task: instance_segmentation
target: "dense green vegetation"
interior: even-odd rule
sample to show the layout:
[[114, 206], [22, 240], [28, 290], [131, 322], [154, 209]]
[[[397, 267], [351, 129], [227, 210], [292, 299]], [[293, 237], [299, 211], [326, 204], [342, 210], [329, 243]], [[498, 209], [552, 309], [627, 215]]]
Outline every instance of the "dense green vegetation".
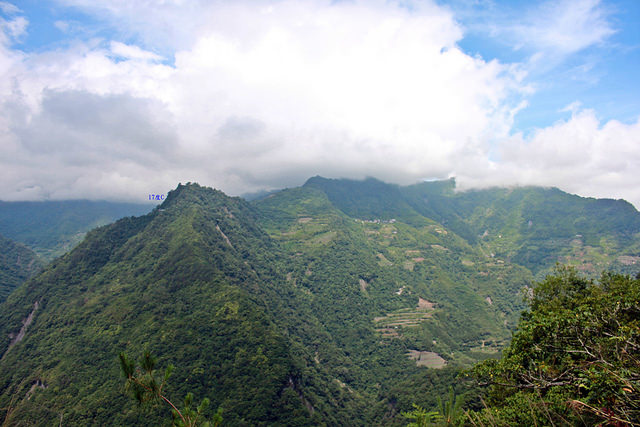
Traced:
[[607, 269], [630, 273], [640, 271], [640, 215], [632, 205], [622, 200], [584, 198], [566, 193], [555, 188], [526, 187], [509, 189], [501, 188], [455, 192], [455, 180], [441, 182], [426, 182], [401, 189], [409, 202], [417, 211], [438, 221], [481, 249], [487, 254], [503, 258], [526, 267], [539, 278], [552, 271], [556, 263], [571, 265], [594, 277], [601, 271]]
[[100, 201], [72, 200], [70, 201], [24, 202], [12, 202], [0, 201], [0, 233], [11, 239], [22, 243], [32, 249], [46, 262], [50, 261], [66, 252], [82, 240], [86, 232], [96, 227], [110, 223], [122, 217], [147, 214], [154, 205]]
[[42, 263], [34, 252], [23, 245], [6, 238], [0, 235], [0, 302], [4, 301], [9, 293], [19, 285], [32, 276], [42, 268]]
[[496, 257], [526, 267], [539, 279], [551, 272], [556, 263], [571, 265], [595, 278], [604, 269], [627, 273], [640, 272], [640, 215], [632, 205], [623, 200], [585, 198], [568, 194], [556, 188], [528, 187], [457, 191], [455, 180], [425, 182], [405, 187], [387, 184], [372, 178], [363, 181], [337, 180], [313, 177], [304, 186], [321, 189], [336, 207], [351, 217], [363, 219], [394, 219], [418, 227], [425, 217], [438, 223], [490, 257]]
[[156, 373], [157, 359], [148, 351], [144, 351], [138, 364], [134, 362], [123, 352], [119, 355], [122, 372], [126, 380], [126, 388], [140, 405], [149, 404], [165, 404], [171, 412], [173, 419], [173, 426], [178, 427], [195, 427], [199, 425], [203, 427], [218, 427], [222, 422], [222, 407], [218, 408], [213, 417], [213, 423], [204, 419], [203, 415], [210, 403], [209, 398], [204, 398], [200, 404], [194, 408], [192, 393], [188, 393], [184, 400], [184, 405], [172, 402], [166, 395], [165, 390], [168, 385], [168, 381], [175, 367], [171, 364], [166, 367], [164, 375], [160, 377]]
[[[458, 193], [452, 180], [399, 188], [370, 178], [364, 181], [329, 180], [315, 176], [302, 187], [272, 193], [250, 203], [195, 184], [181, 185], [145, 217], [128, 217], [89, 232], [83, 242], [14, 291], [0, 307], [0, 415], [16, 425], [74, 425], [169, 425], [166, 408], [151, 406], [139, 410], [127, 396], [118, 374], [118, 353], [136, 354], [144, 347], [158, 356], [158, 366], [179, 365], [162, 395], [176, 403], [189, 393], [211, 402], [197, 417], [213, 420], [216, 408], [222, 408], [225, 425], [405, 425], [415, 403], [425, 415], [441, 407], [470, 409], [483, 421], [482, 389], [469, 378], [460, 378], [460, 371], [484, 360], [485, 372], [503, 365], [496, 361], [509, 341], [525, 306], [521, 299], [535, 279], [558, 261], [593, 267], [636, 271], [640, 214], [624, 202], [591, 200], [543, 189], [488, 190]], [[499, 415], [497, 400], [490, 400], [493, 409]]]
[[[122, 393], [116, 362], [118, 352], [149, 346], [162, 362], [186, 367], [175, 373], [175, 387], [167, 390], [175, 400], [191, 392], [202, 398], [210, 398], [212, 408], [223, 407], [226, 421], [236, 425], [277, 423], [291, 425], [316, 425], [321, 418], [334, 425], [363, 410], [350, 407], [355, 398], [332, 381], [332, 375], [314, 362], [308, 341], [328, 337], [305, 308], [305, 304], [278, 271], [277, 248], [256, 226], [251, 208], [243, 200], [229, 198], [218, 192], [191, 185], [172, 191], [162, 206], [143, 218], [128, 218], [90, 232], [84, 242], [55, 262], [41, 275], [15, 291], [0, 309], [0, 354], [1, 408], [7, 408], [14, 398], [12, 417], [16, 425], [50, 425], [63, 416], [66, 425], [100, 425], [161, 424], [160, 413], [140, 414]], [[37, 301], [39, 305], [23, 340], [9, 350], [9, 334], [16, 334]]]
[[[349, 336], [339, 344], [345, 348], [364, 344], [365, 338], [370, 341], [367, 349], [361, 348], [350, 351], [352, 358], [381, 351], [373, 319], [400, 310], [416, 307], [420, 297], [435, 304], [431, 320], [412, 328], [394, 329], [404, 348], [434, 351], [445, 354], [452, 362], [471, 363], [476, 357], [483, 358], [509, 336], [508, 325], [515, 325], [520, 308], [520, 290], [532, 279], [525, 269], [488, 260], [462, 240], [433, 221], [420, 216], [419, 227], [400, 222], [367, 222], [349, 217], [335, 207], [324, 192], [307, 186], [283, 191], [255, 204], [261, 214], [260, 221], [264, 228], [291, 253], [289, 280], [307, 291], [317, 314], [335, 338], [357, 330], [359, 339]], [[384, 345], [396, 346], [398, 339], [384, 339]], [[327, 305], [332, 306], [332, 311], [326, 312]], [[479, 265], [483, 270], [478, 275]]]
[[504, 351], [502, 359], [487, 361], [475, 367], [474, 371], [480, 382], [491, 385], [487, 402], [488, 408], [473, 414], [471, 418], [479, 425], [602, 425], [638, 425], [640, 421], [640, 364], [637, 358], [640, 351], [640, 279], [611, 273], [604, 274], [598, 283], [585, 278], [572, 269], [564, 269], [548, 277], [533, 289], [529, 310], [524, 313], [511, 343]]

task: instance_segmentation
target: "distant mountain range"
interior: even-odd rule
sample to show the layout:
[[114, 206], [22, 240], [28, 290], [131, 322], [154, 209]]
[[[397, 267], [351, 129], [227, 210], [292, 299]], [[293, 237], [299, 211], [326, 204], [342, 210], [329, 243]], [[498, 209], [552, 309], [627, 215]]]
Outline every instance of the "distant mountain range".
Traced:
[[0, 234], [26, 245], [39, 255], [44, 261], [48, 262], [66, 252], [82, 240], [86, 232], [96, 227], [107, 224], [126, 216], [137, 216], [147, 214], [154, 206], [149, 204], [122, 203], [117, 202], [78, 200], [67, 201], [15, 202], [0, 201]]
[[[210, 397], [212, 411], [221, 406], [228, 425], [403, 425], [399, 413], [415, 403], [431, 408], [452, 383], [461, 396], [474, 394], [455, 378], [459, 368], [500, 354], [523, 308], [522, 292], [558, 262], [573, 264], [589, 275], [606, 268], [636, 274], [640, 269], [640, 214], [628, 202], [580, 198], [555, 189], [525, 188], [456, 192], [453, 180], [402, 187], [371, 179], [356, 181], [313, 177], [302, 187], [278, 191], [249, 202], [195, 184], [179, 185], [163, 203], [144, 216], [124, 218], [91, 231], [77, 247], [50, 263], [41, 274], [18, 287], [0, 307], [0, 408], [13, 408], [8, 419], [16, 424], [53, 425], [64, 419], [64, 425], [160, 425], [164, 416], [161, 408], [141, 412], [123, 393], [116, 357], [121, 350], [135, 356], [147, 347], [165, 364], [177, 365], [170, 392], [179, 400], [190, 390], [200, 399]], [[48, 234], [46, 247], [60, 249], [53, 234]]]

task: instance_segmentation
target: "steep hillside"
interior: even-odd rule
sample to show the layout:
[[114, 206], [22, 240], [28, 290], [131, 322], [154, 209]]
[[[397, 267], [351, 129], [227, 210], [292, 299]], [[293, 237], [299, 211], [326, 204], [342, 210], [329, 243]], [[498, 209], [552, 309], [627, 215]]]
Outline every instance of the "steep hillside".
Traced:
[[403, 195], [399, 186], [385, 183], [374, 178], [368, 178], [362, 181], [358, 181], [343, 179], [328, 179], [317, 176], [309, 179], [304, 185], [305, 188], [315, 188], [320, 190], [326, 195], [333, 205], [351, 217], [362, 219], [374, 219], [389, 220], [393, 218], [414, 225], [424, 225], [424, 220], [409, 204]]
[[23, 245], [6, 238], [0, 235], [0, 302], [4, 301], [9, 293], [19, 285], [32, 276], [42, 267], [42, 263], [34, 252]]
[[124, 394], [116, 357], [121, 350], [134, 357], [146, 347], [160, 358], [160, 366], [176, 364], [169, 394], [178, 401], [190, 390], [198, 400], [208, 396], [212, 402], [208, 416], [220, 405], [229, 425], [403, 425], [401, 414], [415, 403], [431, 409], [452, 383], [457, 394], [473, 399], [476, 391], [455, 378], [460, 369], [482, 360], [496, 358], [509, 340], [523, 307], [522, 296], [535, 277], [560, 260], [578, 264], [584, 269], [606, 267], [634, 269], [639, 258], [639, 213], [627, 202], [581, 198], [553, 189], [527, 188], [456, 192], [454, 180], [401, 187], [370, 179], [364, 181], [312, 178], [302, 187], [272, 193], [250, 203], [195, 184], [179, 185], [162, 204], [143, 217], [128, 217], [89, 232], [83, 242], [15, 290], [0, 307], [0, 408], [11, 408], [11, 425], [69, 425], [162, 425], [163, 409], [140, 412]]
[[475, 361], [498, 356], [501, 348], [507, 343], [522, 309], [523, 290], [532, 283], [534, 273], [541, 276], [558, 262], [575, 265], [584, 272], [594, 274], [606, 268], [634, 272], [640, 267], [639, 234], [640, 214], [625, 201], [588, 199], [568, 194], [556, 189], [526, 188], [456, 192], [455, 181], [430, 182], [408, 187], [392, 185], [370, 178], [363, 181], [337, 180], [313, 177], [303, 187], [279, 192], [254, 202], [264, 229], [288, 251], [293, 262], [287, 278], [308, 293], [316, 314], [357, 366], [366, 366], [366, 371], [353, 377], [363, 379], [363, 387], [368, 387], [367, 378], [382, 386], [378, 398], [396, 408], [406, 407], [402, 396], [424, 377], [414, 367], [467, 366]]
[[[389, 204], [381, 201], [375, 211], [366, 211], [366, 204], [344, 208], [340, 198], [331, 197], [328, 187], [314, 184], [279, 192], [253, 203], [260, 213], [260, 223], [274, 240], [279, 241], [291, 259], [287, 280], [308, 295], [313, 311], [355, 365], [347, 384], [356, 389], [377, 389], [379, 402], [388, 402], [390, 414], [411, 408], [411, 399], [434, 399], [441, 390], [433, 390], [425, 396], [418, 384], [426, 384], [425, 367], [462, 366], [497, 355], [499, 350], [507, 341], [521, 309], [521, 291], [532, 279], [528, 270], [501, 260], [487, 258], [464, 240], [434, 221], [414, 213], [408, 216], [410, 224], [384, 213]], [[344, 212], [356, 212], [365, 218], [351, 217]], [[377, 420], [390, 415], [380, 409]], [[328, 357], [319, 352], [318, 359]], [[377, 182], [378, 190], [385, 184]]]
[[36, 252], [44, 261], [48, 262], [66, 252], [82, 240], [86, 232], [96, 227], [110, 223], [122, 217], [146, 214], [152, 209], [153, 205], [99, 201], [70, 200], [68, 201], [29, 202], [10, 202], [0, 201], [0, 234], [26, 245]]
[[144, 217], [124, 219], [93, 231], [74, 250], [53, 262], [41, 275], [17, 289], [0, 308], [0, 408], [13, 407], [11, 425], [52, 425], [63, 419], [65, 425], [161, 425], [161, 410], [141, 414], [123, 393], [116, 356], [121, 350], [136, 356], [146, 347], [159, 357], [161, 365], [172, 362], [177, 366], [169, 393], [178, 401], [190, 390], [199, 398], [210, 397], [212, 412], [221, 404], [226, 422], [232, 425], [317, 425], [323, 421], [332, 424], [365, 424], [363, 399], [342, 389], [330, 370], [313, 361], [312, 341], [336, 358], [341, 356], [330, 338], [306, 307], [306, 301], [280, 271], [277, 245], [255, 225], [253, 210], [245, 202], [193, 184], [176, 188], [162, 205]]
[[443, 182], [428, 182], [402, 188], [403, 194], [414, 209], [439, 221], [490, 255], [502, 257], [526, 267], [539, 276], [548, 273], [557, 262], [574, 266], [585, 273], [598, 275], [604, 268], [630, 273], [640, 272], [640, 213], [630, 204], [623, 200], [585, 198], [569, 194], [554, 188], [527, 187], [508, 189], [501, 188], [455, 192], [455, 182], [451, 180]]

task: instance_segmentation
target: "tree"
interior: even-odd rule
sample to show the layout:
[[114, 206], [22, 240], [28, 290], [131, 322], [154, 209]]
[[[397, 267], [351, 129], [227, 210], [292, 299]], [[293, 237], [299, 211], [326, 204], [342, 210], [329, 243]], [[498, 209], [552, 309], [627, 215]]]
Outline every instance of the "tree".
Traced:
[[609, 423], [613, 425], [640, 425], [640, 296], [640, 279], [605, 272], [598, 283], [584, 278], [571, 268], [558, 268], [554, 274], [535, 286], [529, 298], [530, 309], [523, 314], [510, 346], [504, 350], [502, 359], [483, 362], [474, 368], [473, 373], [481, 384], [490, 386], [488, 396], [488, 408], [475, 415], [480, 424], [503, 425], [549, 425]]
[[428, 412], [420, 406], [414, 404], [414, 410], [401, 414], [412, 421], [406, 427], [427, 427], [431, 426], [436, 427], [455, 426], [461, 424], [462, 420], [462, 413], [461, 409], [463, 402], [462, 396], [456, 396], [453, 387], [450, 387], [448, 400], [444, 403], [438, 395], [438, 411]]
[[222, 421], [222, 407], [218, 409], [211, 422], [204, 420], [202, 415], [211, 402], [206, 397], [194, 410], [192, 406], [193, 396], [192, 392], [186, 395], [183, 408], [179, 409], [165, 394], [164, 389], [175, 366], [168, 365], [161, 380], [157, 379], [155, 374], [156, 358], [151, 355], [149, 351], [145, 351], [140, 359], [138, 367], [128, 358], [124, 352], [120, 353], [119, 358], [122, 371], [127, 380], [126, 388], [140, 404], [150, 402], [154, 403], [163, 402], [171, 407], [173, 418], [173, 425], [177, 427], [195, 427], [199, 425], [203, 427], [219, 426]]

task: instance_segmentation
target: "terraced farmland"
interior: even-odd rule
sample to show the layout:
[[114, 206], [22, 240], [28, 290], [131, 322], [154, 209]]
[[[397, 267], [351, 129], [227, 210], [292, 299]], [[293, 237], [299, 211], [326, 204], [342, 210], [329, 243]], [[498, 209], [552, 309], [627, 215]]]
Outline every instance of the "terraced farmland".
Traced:
[[433, 314], [435, 304], [419, 297], [418, 307], [401, 309], [394, 311], [384, 316], [374, 318], [374, 322], [376, 327], [376, 331], [382, 334], [383, 337], [393, 338], [399, 336], [398, 332], [403, 328], [417, 327], [424, 321], [430, 318]]

